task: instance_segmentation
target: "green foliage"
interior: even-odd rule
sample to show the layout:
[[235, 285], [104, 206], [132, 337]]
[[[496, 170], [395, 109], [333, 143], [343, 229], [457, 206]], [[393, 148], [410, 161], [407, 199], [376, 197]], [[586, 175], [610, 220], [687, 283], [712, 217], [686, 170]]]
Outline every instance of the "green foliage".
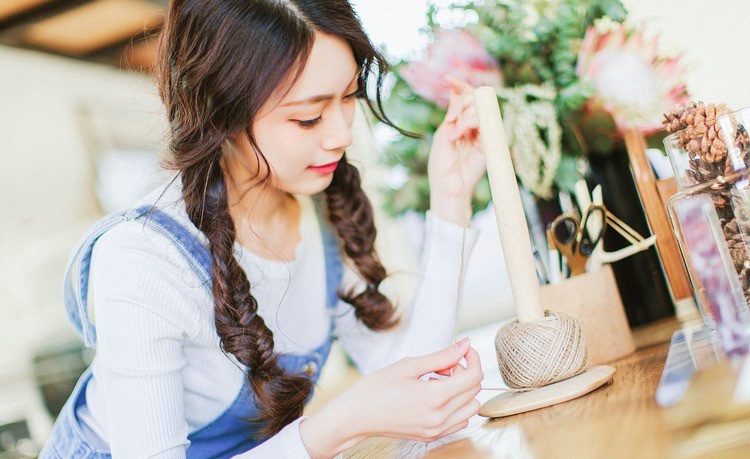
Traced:
[[558, 90], [558, 108], [561, 120], [580, 108], [583, 103], [593, 95], [593, 87], [579, 82], [576, 73], [576, 63], [583, 36], [595, 20], [606, 16], [614, 22], [623, 22], [627, 12], [619, 0], [572, 0], [544, 1], [506, 0], [494, 2], [470, 2], [463, 6], [453, 6], [452, 8], [475, 11], [478, 19], [477, 23], [467, 26], [487, 48], [489, 52], [499, 60], [507, 85], [552, 83]]
[[570, 192], [574, 191], [575, 184], [580, 178], [580, 174], [578, 166], [578, 157], [571, 155], [563, 155], [557, 170], [555, 180], [559, 189]]
[[[476, 20], [466, 27], [499, 62], [507, 88], [525, 85], [552, 85], [556, 94], [554, 104], [562, 134], [561, 142], [563, 155], [555, 175], [555, 186], [568, 191], [580, 176], [578, 162], [582, 155], [594, 151], [605, 152], [613, 146], [610, 138], [598, 134], [597, 129], [608, 129], [610, 120], [582, 119], [581, 108], [594, 94], [593, 82], [579, 80], [576, 74], [577, 57], [586, 31], [596, 20], [605, 17], [615, 22], [623, 22], [626, 16], [626, 11], [620, 0], [499, 0], [495, 1], [471, 1], [463, 5], [452, 5], [450, 9], [473, 13]], [[386, 149], [385, 161], [389, 166], [405, 168], [409, 177], [399, 189], [385, 189], [387, 208], [391, 213], [400, 214], [408, 210], [426, 211], [429, 201], [429, 188], [426, 177], [427, 143], [444, 117], [444, 110], [416, 95], [398, 72], [408, 62], [400, 62], [395, 69], [395, 84], [386, 104], [387, 113], [403, 129], [425, 136], [421, 141], [401, 136]], [[485, 180], [474, 195], [475, 210], [484, 209], [490, 200], [488, 184]], [[440, 9], [432, 5], [427, 12], [427, 24], [433, 30], [439, 27], [436, 17]], [[591, 143], [586, 135], [595, 133]]]
[[595, 88], [593, 81], [587, 81], [577, 80], [560, 89], [557, 94], [556, 105], [561, 118], [565, 118], [571, 114], [579, 110], [590, 98], [594, 96]]

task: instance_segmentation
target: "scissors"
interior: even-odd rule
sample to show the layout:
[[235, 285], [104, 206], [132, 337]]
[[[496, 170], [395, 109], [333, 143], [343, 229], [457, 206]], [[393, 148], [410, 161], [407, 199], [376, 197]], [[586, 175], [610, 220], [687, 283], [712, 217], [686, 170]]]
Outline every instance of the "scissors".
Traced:
[[[549, 239], [551, 239], [558, 250], [566, 259], [572, 276], [582, 274], [585, 270], [586, 263], [603, 236], [606, 226], [607, 211], [603, 205], [592, 204], [587, 207], [581, 220], [576, 212], [570, 212], [562, 214], [555, 219], [547, 230]], [[592, 226], [589, 221], [598, 223]], [[596, 227], [596, 231], [589, 230]]]

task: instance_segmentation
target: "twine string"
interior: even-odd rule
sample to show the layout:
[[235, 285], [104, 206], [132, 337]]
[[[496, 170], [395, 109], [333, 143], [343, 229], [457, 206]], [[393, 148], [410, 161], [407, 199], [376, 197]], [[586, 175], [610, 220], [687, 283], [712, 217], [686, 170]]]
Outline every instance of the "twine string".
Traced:
[[569, 315], [553, 311], [546, 311], [545, 318], [538, 321], [525, 323], [514, 322], [506, 325], [497, 332], [495, 343], [499, 366], [503, 379], [511, 389], [527, 390], [540, 387], [572, 377], [583, 372], [587, 363], [587, 352], [584, 337], [577, 319]]
[[[465, 242], [467, 226], [470, 224], [471, 218], [471, 207], [469, 207], [468, 215], [468, 219], [465, 218], [466, 222], [462, 227], [459, 258], [459, 270], [457, 286], [456, 303], [456, 311], [460, 310], [461, 304], [461, 297], [463, 286], [463, 279], [465, 248]], [[462, 191], [466, 193], [466, 186], [464, 180], [462, 170], [461, 159], [459, 156], [458, 161], [458, 166], [459, 176], [461, 183]], [[457, 143], [462, 143], [461, 139], [457, 139]]]

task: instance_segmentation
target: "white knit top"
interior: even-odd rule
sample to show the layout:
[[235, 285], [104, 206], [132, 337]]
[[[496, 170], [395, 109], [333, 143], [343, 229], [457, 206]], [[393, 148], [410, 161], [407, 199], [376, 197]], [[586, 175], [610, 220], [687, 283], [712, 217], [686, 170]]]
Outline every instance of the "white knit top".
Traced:
[[[185, 458], [189, 434], [212, 422], [235, 400], [243, 383], [244, 367], [220, 350], [211, 296], [175, 246], [161, 234], [136, 222], [121, 224], [103, 235], [95, 246], [92, 259], [90, 297], [93, 301], [98, 349], [92, 365], [93, 376], [86, 390], [87, 403], [77, 411], [84, 432], [110, 450], [114, 458]], [[417, 287], [410, 300], [399, 302], [405, 319], [397, 330], [375, 333], [357, 321], [349, 305], [340, 302], [334, 323], [335, 332], [346, 351], [363, 373], [371, 372], [406, 356], [427, 354], [450, 344], [454, 338], [457, 293], [463, 229], [427, 213], [425, 240], [419, 273], [401, 273], [383, 282], [383, 293], [397, 292], [398, 275], [418, 275]], [[237, 244], [235, 252], [250, 281], [252, 294], [258, 301], [260, 314], [273, 333], [277, 353], [306, 353], [320, 346], [328, 337], [330, 321], [326, 308], [326, 288], [322, 239], [312, 198], [298, 195], [302, 213], [300, 227], [301, 239], [293, 262], [264, 259]], [[299, 436], [299, 419], [259, 446], [237, 458], [309, 458]], [[159, 198], [159, 208], [206, 241], [187, 217], [177, 182]], [[343, 288], [362, 283], [356, 272], [345, 262]], [[466, 229], [464, 258], [468, 257], [478, 234], [475, 229]], [[150, 202], [161, 194], [160, 190], [144, 202]]]

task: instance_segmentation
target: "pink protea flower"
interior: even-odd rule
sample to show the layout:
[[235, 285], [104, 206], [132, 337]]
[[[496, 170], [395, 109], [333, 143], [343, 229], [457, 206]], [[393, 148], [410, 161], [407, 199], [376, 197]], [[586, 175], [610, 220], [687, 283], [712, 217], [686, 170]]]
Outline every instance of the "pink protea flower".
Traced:
[[577, 73], [580, 78], [592, 80], [596, 87], [596, 94], [587, 104], [587, 111], [603, 110], [612, 116], [620, 130], [633, 126], [646, 135], [660, 130], [662, 114], [677, 105], [686, 102], [689, 97], [685, 84], [682, 79], [683, 67], [680, 61], [680, 57], [664, 58], [658, 56], [658, 36], [647, 39], [643, 30], [628, 30], [624, 24], [612, 24], [608, 31], [602, 32], [595, 27], [590, 27], [585, 36], [579, 54], [577, 64]]
[[446, 108], [449, 100], [450, 88], [444, 77], [448, 75], [464, 81], [475, 87], [486, 85], [498, 88], [502, 86], [502, 75], [497, 61], [491, 56], [480, 42], [464, 29], [438, 30], [436, 41], [428, 47], [426, 54], [422, 59], [409, 64], [403, 69], [402, 74], [405, 79], [418, 95], [433, 102], [441, 108]]

